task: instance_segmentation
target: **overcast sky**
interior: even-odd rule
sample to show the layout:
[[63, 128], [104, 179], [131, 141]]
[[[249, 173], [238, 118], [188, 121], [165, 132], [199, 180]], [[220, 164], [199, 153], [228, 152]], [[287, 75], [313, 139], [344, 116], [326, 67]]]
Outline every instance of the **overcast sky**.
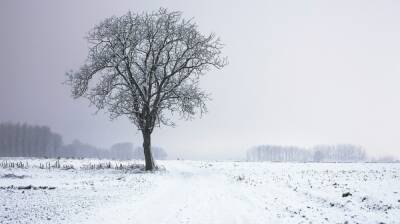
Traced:
[[275, 144], [309, 146], [316, 144], [352, 143], [362, 145], [373, 155], [393, 154], [400, 157], [400, 1], [284, 1], [280, 0], [240, 1], [225, 0], [221, 1], [165, 1], [147, 0], [107, 1], [37, 0], [33, 1], [1, 0], [0, 8], [0, 121], [25, 122], [50, 126], [53, 131], [62, 134], [66, 143], [76, 139], [101, 147], [108, 147], [116, 142], [129, 141], [139, 146], [142, 140], [137, 129], [126, 119], [110, 121], [106, 114], [93, 115], [95, 108], [89, 107], [87, 100], [71, 100], [68, 86], [63, 85], [65, 71], [78, 68], [84, 61], [87, 54], [87, 44], [84, 37], [89, 29], [106, 17], [123, 14], [130, 10], [135, 12], [152, 11], [162, 7], [182, 11], [185, 18], [194, 18], [203, 33], [215, 32], [226, 45], [223, 52], [229, 59], [229, 65], [222, 70], [213, 70], [202, 78], [202, 87], [212, 94], [213, 101], [208, 104], [209, 114], [192, 121], [179, 122], [176, 128], [163, 127], [154, 131], [153, 145], [164, 146], [171, 158], [212, 159], [232, 159], [243, 157], [247, 148], [259, 144]]

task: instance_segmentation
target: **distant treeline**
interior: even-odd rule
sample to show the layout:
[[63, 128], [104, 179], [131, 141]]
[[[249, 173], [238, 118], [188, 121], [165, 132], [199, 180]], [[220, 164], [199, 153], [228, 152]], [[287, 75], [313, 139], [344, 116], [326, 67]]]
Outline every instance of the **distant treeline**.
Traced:
[[7, 157], [31, 157], [44, 156], [53, 157], [57, 156], [59, 150], [62, 145], [62, 137], [58, 134], [52, 133], [49, 127], [43, 126], [33, 126], [25, 124], [0, 123], [0, 156]]
[[[143, 147], [138, 147], [134, 148], [132, 143], [127, 142], [114, 144], [110, 149], [103, 149], [87, 144], [82, 143], [76, 140], [72, 143], [61, 147], [60, 151], [60, 157], [73, 158], [71, 157], [78, 158], [100, 158], [119, 159], [123, 160], [132, 159], [144, 159]], [[161, 148], [157, 147], [153, 147], [152, 150], [154, 158], [159, 159], [166, 159], [167, 153]]]
[[[143, 150], [141, 147], [134, 148], [132, 143], [119, 143], [115, 144], [109, 149], [103, 149], [87, 144], [82, 143], [77, 140], [70, 144], [64, 145], [61, 135], [51, 132], [50, 128], [46, 126], [34, 126], [26, 124], [16, 124], [7, 122], [9, 123], [0, 123], [0, 157], [45, 157], [54, 158], [58, 157], [75, 158], [97, 158], [120, 159], [144, 159]], [[164, 159], [167, 157], [167, 153], [161, 148], [155, 146], [153, 149], [153, 156], [157, 159]]]
[[309, 149], [293, 146], [288, 146], [266, 145], [257, 146], [252, 148], [247, 151], [247, 161], [278, 161], [309, 162], [350, 162], [365, 161], [367, 157], [364, 149], [360, 146], [353, 145], [349, 144], [340, 144], [336, 145], [317, 145]]

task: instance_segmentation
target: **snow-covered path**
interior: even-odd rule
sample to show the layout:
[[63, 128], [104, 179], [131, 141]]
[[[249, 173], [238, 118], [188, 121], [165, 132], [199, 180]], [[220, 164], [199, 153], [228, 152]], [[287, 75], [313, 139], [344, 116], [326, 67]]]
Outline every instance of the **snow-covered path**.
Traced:
[[128, 198], [112, 207], [104, 207], [102, 211], [96, 212], [96, 214], [89, 223], [160, 223], [168, 224], [187, 223], [205, 223], [209, 224], [216, 223], [265, 223], [265, 220], [270, 220], [267, 213], [263, 210], [264, 206], [258, 201], [253, 201], [258, 197], [255, 195], [249, 195], [241, 185], [234, 185], [228, 177], [221, 173], [215, 172], [209, 169], [197, 168], [192, 165], [182, 163], [172, 165], [168, 167], [168, 173], [159, 177], [155, 184], [146, 194], [139, 197]]

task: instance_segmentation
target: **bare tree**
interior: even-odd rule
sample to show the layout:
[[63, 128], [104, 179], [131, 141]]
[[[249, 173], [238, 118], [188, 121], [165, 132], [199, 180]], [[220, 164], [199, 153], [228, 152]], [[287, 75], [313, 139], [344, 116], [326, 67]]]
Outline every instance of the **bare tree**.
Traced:
[[98, 110], [107, 109], [112, 119], [125, 115], [142, 131], [146, 170], [151, 170], [155, 168], [151, 150], [151, 137], [154, 127], [162, 125], [174, 125], [169, 115], [177, 113], [184, 119], [192, 118], [198, 112], [202, 113], [206, 111], [205, 102], [209, 96], [199, 88], [199, 77], [213, 67], [219, 69], [226, 65], [226, 58], [220, 56], [222, 47], [220, 40], [214, 34], [204, 35], [199, 32], [195, 23], [191, 20], [182, 19], [181, 12], [171, 12], [162, 8], [155, 12], [138, 14], [130, 12], [120, 17], [113, 17], [106, 19], [90, 31], [87, 38], [90, 45], [87, 61], [79, 70], [67, 73], [67, 82], [72, 88], [73, 98], [86, 97]]

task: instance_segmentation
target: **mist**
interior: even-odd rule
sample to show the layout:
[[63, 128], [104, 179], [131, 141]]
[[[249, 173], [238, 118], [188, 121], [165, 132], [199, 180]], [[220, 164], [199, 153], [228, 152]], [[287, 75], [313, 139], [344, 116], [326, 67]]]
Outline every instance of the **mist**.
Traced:
[[84, 99], [72, 100], [69, 86], [63, 84], [66, 72], [79, 66], [87, 56], [87, 43], [84, 37], [91, 28], [106, 17], [123, 14], [130, 10], [136, 12], [156, 10], [160, 7], [182, 11], [185, 18], [194, 18], [201, 31], [206, 33], [215, 32], [225, 45], [224, 53], [229, 59], [229, 65], [220, 71], [209, 71], [201, 80], [202, 88], [211, 93], [212, 101], [208, 103], [208, 113], [191, 121], [178, 121], [176, 128], [162, 127], [154, 131], [153, 144], [161, 146], [167, 150], [169, 158], [202, 159], [237, 159], [244, 158], [249, 147], [266, 144], [306, 147], [321, 144], [349, 144], [362, 145], [369, 154], [376, 156], [394, 155], [400, 157], [399, 106], [400, 39], [400, 3], [390, 1], [370, 2], [360, 1], [310, 2], [280, 1], [180, 1], [48, 1], [0, 1], [0, 67], [0, 122], [21, 122], [49, 126], [53, 131], [62, 135], [65, 143], [71, 143], [75, 139], [102, 148], [108, 148], [117, 142], [132, 142], [136, 148], [142, 144], [141, 134], [129, 120], [122, 118], [112, 121], [102, 111], [95, 115], [96, 110]]

